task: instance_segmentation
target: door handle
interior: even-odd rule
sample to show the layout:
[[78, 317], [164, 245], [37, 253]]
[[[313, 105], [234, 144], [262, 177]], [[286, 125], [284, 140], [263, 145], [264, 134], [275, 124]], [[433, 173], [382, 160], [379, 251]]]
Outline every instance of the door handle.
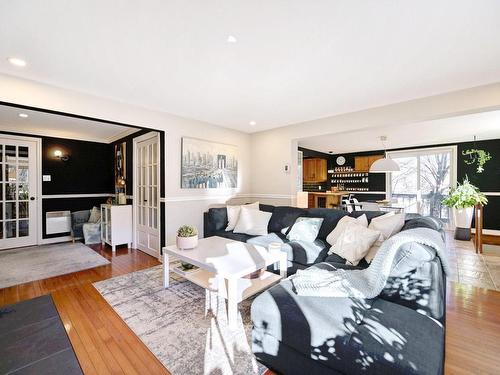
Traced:
[[33, 201], [37, 198], [34, 197], [30, 197], [30, 200]]

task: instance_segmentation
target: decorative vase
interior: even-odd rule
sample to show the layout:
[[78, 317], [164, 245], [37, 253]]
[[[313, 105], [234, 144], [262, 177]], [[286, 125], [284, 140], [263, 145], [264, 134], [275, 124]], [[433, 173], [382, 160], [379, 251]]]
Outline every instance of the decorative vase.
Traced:
[[176, 241], [177, 248], [183, 250], [191, 249], [195, 248], [198, 244], [198, 235], [194, 235], [196, 236], [185, 237], [181, 237], [177, 236]]
[[471, 237], [471, 228], [472, 220], [474, 212], [474, 207], [468, 207], [466, 208], [453, 208], [453, 217], [456, 228], [455, 231], [455, 239], [460, 240], [469, 241]]

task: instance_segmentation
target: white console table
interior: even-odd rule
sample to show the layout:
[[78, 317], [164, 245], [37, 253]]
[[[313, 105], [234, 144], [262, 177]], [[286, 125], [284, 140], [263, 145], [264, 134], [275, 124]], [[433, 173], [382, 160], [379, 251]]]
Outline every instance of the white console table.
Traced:
[[115, 253], [117, 245], [127, 244], [128, 247], [132, 247], [133, 230], [132, 223], [132, 205], [117, 205], [101, 204], [101, 241], [103, 245], [106, 243], [112, 247], [112, 252]]

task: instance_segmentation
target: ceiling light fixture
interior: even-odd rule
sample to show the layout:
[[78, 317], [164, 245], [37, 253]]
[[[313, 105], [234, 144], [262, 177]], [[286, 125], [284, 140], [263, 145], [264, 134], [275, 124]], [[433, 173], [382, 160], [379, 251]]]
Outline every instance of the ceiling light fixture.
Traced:
[[28, 118], [29, 116], [28, 114], [24, 113], [20, 113], [17, 115], [21, 118]]
[[25, 67], [27, 64], [25, 60], [18, 58], [14, 57], [10, 57], [6, 60], [8, 60], [10, 64], [15, 66], [18, 67]]
[[227, 38], [227, 42], [230, 43], [235, 43], [237, 42], [237, 38], [235, 36], [231, 35], [230, 34]]
[[374, 162], [371, 166], [369, 172], [372, 173], [386, 173], [397, 172], [401, 170], [398, 164], [387, 156], [385, 141], [387, 140], [387, 136], [380, 136], [380, 140], [383, 145], [384, 149], [384, 158], [379, 159]]
[[255, 126], [256, 124], [256, 122], [255, 121], [251, 121], [248, 123], [252, 126]]

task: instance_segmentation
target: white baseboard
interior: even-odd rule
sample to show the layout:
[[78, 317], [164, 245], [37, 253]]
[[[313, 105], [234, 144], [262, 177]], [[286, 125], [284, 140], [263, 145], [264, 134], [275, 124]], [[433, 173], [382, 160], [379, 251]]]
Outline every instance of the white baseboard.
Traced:
[[61, 236], [63, 237], [58, 237], [52, 238], [42, 239], [39, 241], [39, 245], [53, 244], [54, 243], [65, 242], [72, 241], [72, 237], [70, 236]]

